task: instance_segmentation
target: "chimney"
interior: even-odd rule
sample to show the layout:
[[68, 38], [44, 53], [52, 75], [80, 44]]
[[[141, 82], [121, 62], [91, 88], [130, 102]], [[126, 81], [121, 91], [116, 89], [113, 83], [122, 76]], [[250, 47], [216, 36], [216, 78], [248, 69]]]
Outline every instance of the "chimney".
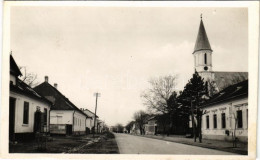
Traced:
[[57, 90], [58, 84], [57, 83], [54, 83], [54, 86]]
[[49, 83], [48, 82], [48, 76], [45, 76], [45, 82]]

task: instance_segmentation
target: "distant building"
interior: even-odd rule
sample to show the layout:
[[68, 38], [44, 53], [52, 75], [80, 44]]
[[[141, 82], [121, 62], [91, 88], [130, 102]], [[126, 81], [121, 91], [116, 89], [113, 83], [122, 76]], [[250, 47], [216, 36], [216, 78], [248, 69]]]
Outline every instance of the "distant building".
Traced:
[[198, 34], [193, 53], [192, 53], [194, 57], [194, 67], [195, 69], [204, 80], [204, 81], [208, 83], [209, 90], [211, 95], [215, 94], [227, 87], [231, 85], [248, 79], [248, 72], [235, 72], [217, 71], [213, 71], [212, 61], [212, 57], [213, 51], [209, 42], [203, 22], [202, 17], [201, 18]]
[[97, 118], [98, 123], [97, 121], [97, 133], [103, 133], [105, 128], [105, 124], [104, 121], [102, 121], [98, 119]]
[[[94, 125], [95, 113], [94, 113], [87, 109], [83, 108], [82, 110], [89, 118], [86, 119], [86, 124], [87, 128], [91, 131], [89, 132], [92, 133], [94, 128], [93, 129]], [[95, 127], [96, 129], [95, 130], [97, 133], [98, 118], [99, 118], [96, 114], [96, 118]]]
[[135, 122], [130, 130], [130, 134], [135, 134], [140, 135], [141, 134], [140, 129], [139, 129], [137, 124]]
[[147, 120], [147, 124], [145, 124], [145, 134], [150, 135], [156, 135], [157, 133], [157, 121], [155, 116], [152, 117]]
[[18, 77], [22, 75], [12, 55], [10, 57], [10, 84], [9, 107], [9, 140], [13, 141], [17, 140], [21, 140], [30, 139], [34, 137], [34, 133], [39, 132], [49, 132], [49, 124], [50, 110], [52, 103], [38, 93], [33, 89], [18, 78]]
[[48, 76], [45, 76], [45, 82], [42, 83], [34, 88], [34, 89], [42, 95], [47, 99], [53, 103], [50, 114], [50, 133], [53, 134], [74, 135], [81, 135], [86, 134], [86, 120], [88, 116], [81, 110], [78, 108], [67, 98], [60, 92], [59, 92], [57, 88], [57, 83], [53, 86], [48, 83]]
[[203, 110], [207, 112], [202, 116], [202, 130], [203, 138], [210, 139], [229, 140], [233, 140], [235, 135], [241, 141], [248, 142], [248, 80], [232, 85], [226, 88], [214, 96], [203, 106]]

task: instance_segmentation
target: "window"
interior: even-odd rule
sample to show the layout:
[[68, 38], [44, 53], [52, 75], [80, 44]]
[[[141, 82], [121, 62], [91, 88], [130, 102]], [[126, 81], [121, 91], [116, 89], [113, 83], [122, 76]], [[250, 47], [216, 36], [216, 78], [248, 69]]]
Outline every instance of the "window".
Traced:
[[237, 126], [238, 128], [242, 128], [243, 127], [242, 116], [242, 110], [238, 110], [237, 113]]
[[24, 105], [23, 118], [23, 124], [28, 124], [29, 118], [29, 102], [26, 102], [25, 100]]
[[214, 128], [217, 128], [217, 115], [215, 113], [213, 116]]
[[204, 57], [204, 63], [207, 64], [207, 54], [205, 52]]
[[44, 124], [47, 125], [47, 110], [48, 109], [44, 108]]
[[223, 113], [221, 114], [221, 118], [222, 122], [221, 120], [222, 124], [222, 128], [226, 128], [226, 120], [225, 113]]
[[206, 126], [208, 130], [209, 128], [209, 116], [206, 116]]

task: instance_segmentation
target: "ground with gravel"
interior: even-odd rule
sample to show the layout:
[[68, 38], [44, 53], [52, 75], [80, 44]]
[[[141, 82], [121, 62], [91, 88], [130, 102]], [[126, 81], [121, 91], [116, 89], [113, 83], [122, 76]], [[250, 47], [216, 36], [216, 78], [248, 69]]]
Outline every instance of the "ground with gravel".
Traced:
[[119, 153], [116, 141], [114, 136], [113, 133], [107, 132], [108, 133], [99, 134], [94, 136], [90, 135], [82, 136], [56, 136], [48, 137], [48, 139], [46, 143], [40, 143], [36, 140], [28, 142], [19, 142], [16, 144], [9, 143], [9, 152], [12, 153], [83, 153], [81, 154], [88, 153], [108, 154], [111, 153]]

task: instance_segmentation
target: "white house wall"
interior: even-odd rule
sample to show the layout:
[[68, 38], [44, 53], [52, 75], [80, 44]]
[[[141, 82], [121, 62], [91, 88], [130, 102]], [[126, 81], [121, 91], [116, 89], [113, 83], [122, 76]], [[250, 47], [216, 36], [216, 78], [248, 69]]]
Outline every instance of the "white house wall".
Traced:
[[[41, 112], [44, 112], [44, 108], [48, 109], [47, 110], [47, 126], [45, 127], [45, 131], [48, 132], [49, 132], [49, 117], [50, 105], [46, 103], [33, 99], [24, 95], [19, 94], [11, 91], [9, 96], [16, 99], [15, 104], [15, 125], [14, 132], [17, 133], [32, 133], [34, 129], [34, 115], [38, 106]], [[29, 115], [28, 124], [23, 124], [23, 114], [24, 104], [25, 100], [27, 102], [29, 102]]]
[[73, 123], [73, 117], [72, 119], [73, 113], [75, 111], [71, 110], [51, 110], [50, 115], [50, 124], [67, 124], [72, 125]]
[[86, 127], [88, 127], [91, 131], [91, 129], [93, 126], [92, 125], [92, 121], [94, 121], [90, 118], [87, 118], [86, 121]]
[[[247, 141], [248, 131], [248, 119], [247, 114], [248, 104], [248, 100], [249, 99], [245, 98], [243, 99], [237, 100], [226, 103], [219, 104], [204, 108], [205, 111], [206, 109], [206, 114], [203, 115], [202, 120], [202, 133], [204, 138], [212, 139], [231, 140], [232, 140], [232, 135], [234, 135], [235, 126], [235, 122], [234, 115], [236, 118], [236, 111], [238, 110], [242, 110], [242, 128], [236, 128], [236, 136], [242, 141]], [[226, 119], [226, 128], [222, 128], [222, 124], [221, 113], [225, 113]], [[216, 114], [217, 116], [217, 128], [214, 128], [213, 115]], [[206, 122], [206, 118], [207, 114], [209, 117], [209, 127], [207, 130]], [[226, 130], [229, 131], [229, 137], [226, 133]]]
[[74, 124], [73, 129], [74, 127], [73, 131], [76, 132], [85, 132], [86, 128], [86, 116], [81, 113], [77, 111], [74, 113]]

